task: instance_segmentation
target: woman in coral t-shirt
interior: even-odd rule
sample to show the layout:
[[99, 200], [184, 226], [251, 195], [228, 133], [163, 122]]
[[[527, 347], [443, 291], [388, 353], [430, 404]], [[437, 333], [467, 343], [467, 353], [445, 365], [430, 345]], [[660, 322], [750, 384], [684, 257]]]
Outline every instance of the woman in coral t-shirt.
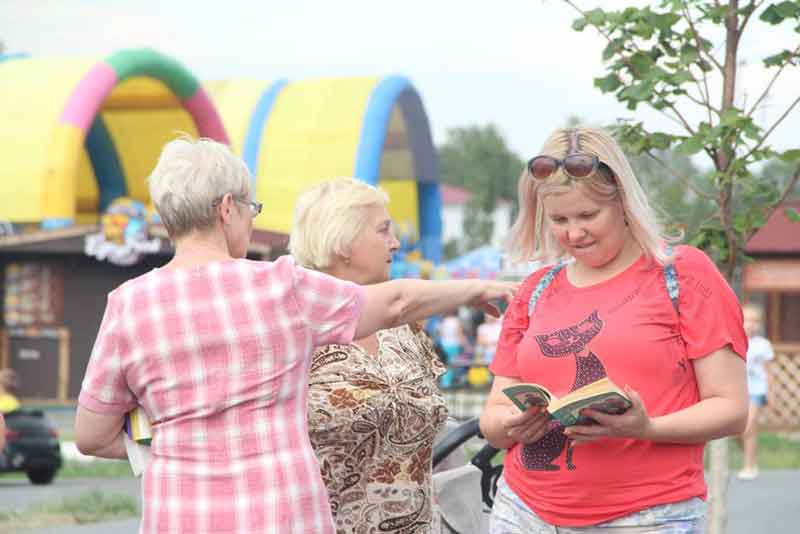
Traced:
[[[703, 476], [703, 448], [706, 441], [741, 432], [748, 416], [744, 358], [747, 350], [741, 310], [734, 293], [705, 254], [692, 246], [665, 246], [674, 239], [664, 235], [630, 166], [616, 142], [603, 130], [581, 128], [555, 131], [520, 178], [521, 213], [511, 233], [514, 250], [522, 259], [555, 259], [559, 262], [533, 273], [522, 285], [504, 318], [502, 334], [490, 369], [496, 376], [480, 422], [483, 433], [494, 446], [509, 449], [494, 505], [491, 532], [513, 534], [559, 526], [570, 532], [606, 532], [608, 528], [636, 527], [636, 532], [701, 532], [704, 520], [706, 488]], [[565, 428], [536, 407], [520, 412], [501, 391], [508, 386], [528, 382], [542, 384], [558, 397], [606, 376], [626, 390], [633, 407], [617, 416], [584, 410], [597, 424]]]

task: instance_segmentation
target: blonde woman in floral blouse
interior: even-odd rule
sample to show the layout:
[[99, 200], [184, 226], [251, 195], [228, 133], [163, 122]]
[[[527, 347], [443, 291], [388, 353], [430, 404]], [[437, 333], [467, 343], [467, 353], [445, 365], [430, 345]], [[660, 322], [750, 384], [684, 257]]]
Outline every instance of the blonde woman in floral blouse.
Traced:
[[[339, 534], [395, 533], [414, 534], [429, 533], [433, 529], [431, 469], [433, 439], [445, 422], [447, 410], [436, 380], [444, 371], [426, 334], [415, 324], [380, 331], [368, 337], [343, 345], [333, 344], [317, 349], [312, 360], [309, 385], [309, 428], [312, 444], [318, 457]], [[290, 241], [290, 250], [300, 264], [361, 285], [386, 282], [393, 254], [399, 246], [386, 207], [389, 197], [382, 191], [357, 180], [342, 178], [325, 183], [304, 194], [298, 202], [294, 229]]]

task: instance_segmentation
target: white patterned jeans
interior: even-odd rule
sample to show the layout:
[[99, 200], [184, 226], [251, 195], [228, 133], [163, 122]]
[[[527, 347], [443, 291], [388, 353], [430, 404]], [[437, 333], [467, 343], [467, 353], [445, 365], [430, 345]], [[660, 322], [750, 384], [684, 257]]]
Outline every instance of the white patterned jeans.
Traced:
[[489, 534], [702, 534], [704, 530], [706, 503], [702, 499], [694, 498], [679, 502], [651, 507], [618, 519], [595, 525], [583, 527], [561, 527], [548, 524], [530, 509], [508, 486], [503, 477], [499, 481], [491, 516]]

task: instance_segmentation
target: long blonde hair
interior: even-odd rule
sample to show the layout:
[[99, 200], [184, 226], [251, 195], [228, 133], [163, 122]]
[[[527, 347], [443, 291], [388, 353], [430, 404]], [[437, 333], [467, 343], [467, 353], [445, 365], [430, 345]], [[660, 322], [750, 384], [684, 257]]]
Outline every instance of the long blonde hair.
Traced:
[[561, 167], [547, 179], [537, 179], [531, 176], [526, 165], [519, 179], [518, 186], [519, 213], [510, 233], [507, 245], [512, 258], [519, 261], [540, 261], [551, 262], [569, 259], [565, 252], [552, 235], [545, 219], [542, 198], [548, 195], [565, 193], [580, 186], [588, 196], [601, 201], [620, 200], [631, 233], [646, 255], [663, 265], [671, 260], [664, 245], [679, 241], [682, 236], [669, 235], [663, 228], [658, 219], [622, 150], [610, 134], [604, 130], [590, 127], [557, 129], [549, 136], [540, 153], [560, 159], [572, 153], [594, 154], [613, 171], [615, 178], [614, 183], [610, 183], [605, 175], [596, 172], [592, 176], [581, 179], [574, 179], [567, 175]]

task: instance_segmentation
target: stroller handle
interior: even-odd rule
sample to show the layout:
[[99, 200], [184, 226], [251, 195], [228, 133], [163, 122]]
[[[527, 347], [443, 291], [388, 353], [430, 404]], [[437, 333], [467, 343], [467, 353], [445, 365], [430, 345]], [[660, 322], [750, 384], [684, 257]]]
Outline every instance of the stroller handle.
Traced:
[[[497, 482], [503, 471], [503, 465], [492, 465], [492, 460], [500, 450], [486, 443], [474, 456], [469, 462], [481, 471], [481, 486], [482, 500], [489, 509], [493, 506], [493, 498], [497, 489]], [[441, 441], [434, 445], [433, 452], [433, 466], [436, 466], [460, 446], [473, 437], [482, 437], [479, 426], [479, 418], [475, 417], [466, 421], [448, 433]]]
[[481, 436], [479, 426], [479, 418], [474, 417], [461, 424], [450, 432], [439, 442], [434, 445], [432, 462], [434, 467], [436, 466], [460, 446], [473, 437], [477, 436]]

